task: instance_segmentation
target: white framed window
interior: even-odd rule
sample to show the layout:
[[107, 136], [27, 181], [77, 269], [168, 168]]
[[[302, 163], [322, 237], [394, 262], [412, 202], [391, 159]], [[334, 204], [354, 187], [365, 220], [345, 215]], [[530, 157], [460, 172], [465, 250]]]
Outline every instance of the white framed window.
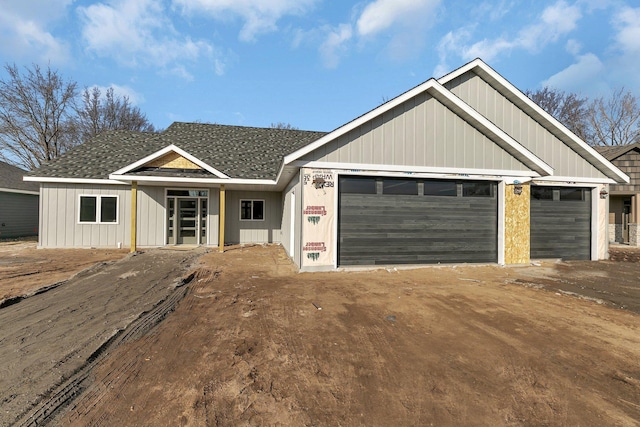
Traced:
[[258, 200], [240, 199], [240, 220], [245, 221], [263, 221], [265, 217], [265, 200]]
[[119, 201], [117, 195], [79, 195], [79, 208], [78, 223], [117, 224], [118, 222], [118, 207]]

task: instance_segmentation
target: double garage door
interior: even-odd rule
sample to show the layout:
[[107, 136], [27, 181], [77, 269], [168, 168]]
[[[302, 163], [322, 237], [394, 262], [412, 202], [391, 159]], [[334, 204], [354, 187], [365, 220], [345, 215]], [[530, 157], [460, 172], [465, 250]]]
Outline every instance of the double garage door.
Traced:
[[413, 264], [479, 262], [497, 262], [497, 186], [495, 182], [481, 181], [430, 180], [342, 176], [339, 181], [338, 265]]
[[[467, 181], [343, 176], [339, 178], [338, 251], [338, 264], [343, 266], [354, 265], [458, 263], [466, 262], [493, 263], [498, 262], [498, 208], [497, 183], [486, 181]], [[590, 259], [591, 245], [591, 193], [589, 188], [531, 186], [531, 258]]]

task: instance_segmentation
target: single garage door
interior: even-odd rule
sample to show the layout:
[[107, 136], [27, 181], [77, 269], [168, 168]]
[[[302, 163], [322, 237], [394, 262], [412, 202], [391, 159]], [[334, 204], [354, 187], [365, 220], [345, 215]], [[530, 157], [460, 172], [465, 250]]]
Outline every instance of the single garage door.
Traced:
[[477, 262], [497, 262], [497, 186], [495, 182], [475, 181], [431, 180], [342, 176], [339, 180], [338, 265], [413, 264]]
[[556, 258], [580, 260], [587, 260], [591, 258], [591, 188], [531, 186], [531, 240], [530, 255], [532, 259]]

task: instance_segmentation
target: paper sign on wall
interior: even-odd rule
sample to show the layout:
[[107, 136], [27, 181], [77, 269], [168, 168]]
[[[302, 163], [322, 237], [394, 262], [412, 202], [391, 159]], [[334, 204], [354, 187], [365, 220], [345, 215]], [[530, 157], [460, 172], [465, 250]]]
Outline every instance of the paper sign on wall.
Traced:
[[310, 267], [315, 266], [334, 266], [333, 255], [334, 249], [333, 228], [335, 213], [334, 205], [335, 183], [335, 174], [330, 171], [323, 170], [303, 169], [303, 232], [302, 265]]

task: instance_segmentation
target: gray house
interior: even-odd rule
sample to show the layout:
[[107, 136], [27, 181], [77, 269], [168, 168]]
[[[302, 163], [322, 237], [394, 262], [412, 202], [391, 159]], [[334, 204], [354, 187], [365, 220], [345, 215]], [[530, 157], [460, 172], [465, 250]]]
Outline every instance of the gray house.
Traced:
[[26, 179], [42, 185], [40, 247], [147, 247], [188, 244], [218, 246], [234, 243], [280, 243], [302, 270], [324, 270], [353, 265], [448, 263], [452, 262], [527, 263], [532, 258], [602, 259], [608, 258], [608, 185], [630, 181], [624, 173], [555, 120], [479, 58], [441, 78], [429, 80], [329, 133], [187, 123], [174, 123], [161, 134], [107, 132], [30, 174]]
[[19, 168], [4, 162], [0, 162], [0, 239], [12, 238], [38, 235], [39, 189], [39, 184], [32, 182], [23, 182], [23, 176], [28, 172]]
[[610, 242], [623, 243], [633, 246], [640, 246], [640, 231], [639, 227], [640, 219], [640, 142], [621, 146], [603, 147], [597, 147], [602, 155], [630, 177], [630, 183], [612, 184], [610, 188], [609, 232]]

